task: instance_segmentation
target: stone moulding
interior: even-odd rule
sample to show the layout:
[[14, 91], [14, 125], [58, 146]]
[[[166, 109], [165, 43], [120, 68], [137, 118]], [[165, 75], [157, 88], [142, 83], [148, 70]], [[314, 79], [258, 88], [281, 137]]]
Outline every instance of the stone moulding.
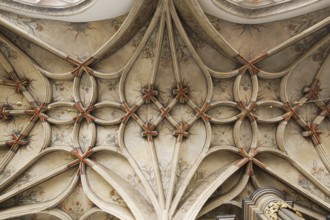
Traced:
[[296, 0], [286, 1], [271, 5], [267, 5], [263, 7], [254, 7], [256, 8], [250, 7], [250, 8], [243, 5], [236, 4], [230, 1], [224, 0], [212, 0], [213, 4], [217, 7], [229, 13], [242, 18], [251, 19], [266, 17], [291, 11], [314, 4], [320, 1], [321, 0]]
[[78, 14], [86, 10], [95, 3], [96, 0], [88, 0], [82, 1], [74, 5], [70, 5], [66, 7], [52, 7], [40, 6], [32, 4], [27, 4], [20, 2], [9, 0], [2, 0], [0, 3], [0, 9], [5, 11], [18, 12], [22, 12], [39, 15], [63, 16]]
[[60, 0], [56, 2], [49, 2], [42, 0], [36, 0], [38, 1], [30, 0], [14, 0], [12, 1], [27, 5], [39, 7], [60, 8], [65, 8], [70, 7], [81, 4], [84, 0], [69, 1], [69, 2], [64, 0]]

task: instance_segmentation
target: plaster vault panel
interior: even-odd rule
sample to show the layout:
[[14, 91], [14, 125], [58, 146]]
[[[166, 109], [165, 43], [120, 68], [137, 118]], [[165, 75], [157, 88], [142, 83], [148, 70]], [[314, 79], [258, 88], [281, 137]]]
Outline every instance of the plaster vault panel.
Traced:
[[258, 25], [245, 25], [230, 23], [204, 14], [197, 4], [186, 1], [166, 1], [143, 0], [135, 1], [129, 15], [109, 20], [86, 23], [69, 23], [29, 18], [1, 11], [0, 25], [0, 102], [0, 218], [27, 219], [213, 219], [218, 215], [235, 214], [241, 219], [242, 199], [247, 198], [260, 186], [276, 187], [294, 200], [296, 209], [303, 213], [306, 219], [321, 219], [329, 212], [330, 198], [330, 175], [329, 70], [330, 66], [329, 49], [329, 9], [286, 20]]

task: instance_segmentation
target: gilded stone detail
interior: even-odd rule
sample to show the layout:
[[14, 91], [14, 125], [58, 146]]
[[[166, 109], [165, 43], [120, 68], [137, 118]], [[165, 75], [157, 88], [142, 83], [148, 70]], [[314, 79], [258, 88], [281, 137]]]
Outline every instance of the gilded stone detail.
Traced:
[[291, 211], [296, 214], [296, 215], [302, 219], [304, 219], [300, 212], [299, 212], [287, 204], [286, 202], [282, 201], [272, 201], [265, 207], [264, 212], [266, 216], [267, 217], [272, 220], [277, 220], [279, 219], [278, 212], [282, 209], [287, 209]]

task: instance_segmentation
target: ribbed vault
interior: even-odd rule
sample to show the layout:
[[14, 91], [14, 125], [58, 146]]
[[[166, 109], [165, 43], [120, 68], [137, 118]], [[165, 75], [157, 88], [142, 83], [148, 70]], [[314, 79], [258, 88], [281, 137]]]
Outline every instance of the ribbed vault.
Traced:
[[329, 210], [330, 202], [330, 140], [329, 101], [330, 63], [329, 8], [288, 20], [258, 25], [239, 25], [205, 15], [197, 3], [186, 0], [136, 0], [128, 15], [109, 20], [86, 23], [69, 23], [36, 19], [0, 12], [0, 62], [0, 119], [0, 218], [48, 219], [214, 219], [216, 215], [235, 214], [241, 219], [242, 200], [262, 186], [273, 186], [295, 200], [295, 208], [305, 215], [306, 219], [322, 219]]

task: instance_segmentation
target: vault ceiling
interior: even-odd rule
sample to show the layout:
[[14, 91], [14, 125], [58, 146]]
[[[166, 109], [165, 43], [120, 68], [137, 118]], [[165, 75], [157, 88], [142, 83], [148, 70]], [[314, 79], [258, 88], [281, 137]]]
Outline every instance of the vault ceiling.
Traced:
[[[55, 1], [51, 0], [0, 0], [0, 9], [31, 17], [44, 19], [57, 20], [72, 22], [88, 22], [114, 18], [126, 14], [132, 8], [134, 8], [137, 1], [131, 0], [122, 0], [119, 2], [116, 0], [59, 0]], [[202, 10], [206, 13], [225, 20], [237, 23], [250, 24], [255, 24], [275, 21], [290, 18], [325, 8], [330, 6], [329, 0], [190, 0], [188, 5], [200, 6]]]
[[249, 197], [260, 186], [273, 186], [295, 200], [295, 208], [304, 214], [307, 219], [322, 219], [329, 210], [330, 200], [330, 148], [329, 97], [330, 63], [329, 8], [292, 19], [256, 25], [235, 24], [204, 14], [200, 7], [185, 0], [172, 2], [166, 1], [143, 0], [134, 2], [134, 6], [128, 15], [108, 20], [86, 23], [69, 23], [24, 17], [5, 12], [1, 12], [0, 43], [0, 102], [0, 218], [46, 219], [211, 219], [220, 214], [235, 214], [241, 219], [242, 199]]

